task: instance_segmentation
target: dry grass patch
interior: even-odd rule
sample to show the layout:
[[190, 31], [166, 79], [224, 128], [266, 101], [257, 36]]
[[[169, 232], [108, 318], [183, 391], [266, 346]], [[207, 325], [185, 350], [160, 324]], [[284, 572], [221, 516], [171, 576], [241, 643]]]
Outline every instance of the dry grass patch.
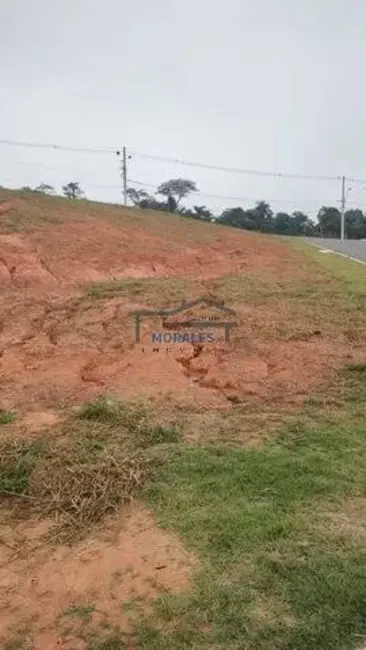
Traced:
[[149, 415], [145, 409], [120, 404], [104, 398], [84, 406], [77, 416], [60, 427], [58, 436], [19, 440], [7, 437], [0, 440], [0, 495], [3, 507], [11, 510], [12, 516], [20, 518], [36, 516], [55, 520], [52, 535], [62, 541], [71, 542], [83, 536], [95, 524], [101, 521], [105, 516], [117, 511], [121, 504], [129, 503], [144, 485], [156, 460], [149, 459], [147, 450], [155, 445], [179, 442], [180, 433], [176, 426], [153, 425]]

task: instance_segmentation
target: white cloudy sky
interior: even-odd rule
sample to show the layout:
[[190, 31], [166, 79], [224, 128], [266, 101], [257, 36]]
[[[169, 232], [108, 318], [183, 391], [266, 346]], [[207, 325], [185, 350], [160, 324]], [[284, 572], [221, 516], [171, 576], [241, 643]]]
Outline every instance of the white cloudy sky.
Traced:
[[[268, 171], [366, 178], [366, 96], [364, 66], [366, 59], [366, 0], [153, 0], [0, 0], [0, 49], [1, 71], [0, 139], [86, 147], [127, 147], [133, 152], [232, 167]], [[285, 180], [191, 168], [132, 155], [128, 177], [154, 186], [170, 177], [185, 176], [196, 180], [202, 193], [194, 202], [217, 210], [240, 202], [204, 196], [209, 193], [242, 198], [244, 207], [261, 198], [273, 202], [274, 209], [301, 209], [315, 215], [320, 203], [334, 203], [339, 199], [340, 182]], [[70, 180], [78, 180], [93, 199], [120, 201], [118, 162], [116, 154], [92, 155], [0, 145], [0, 184], [7, 186], [33, 185], [43, 181], [59, 187]], [[350, 184], [349, 203], [366, 207], [366, 183]]]

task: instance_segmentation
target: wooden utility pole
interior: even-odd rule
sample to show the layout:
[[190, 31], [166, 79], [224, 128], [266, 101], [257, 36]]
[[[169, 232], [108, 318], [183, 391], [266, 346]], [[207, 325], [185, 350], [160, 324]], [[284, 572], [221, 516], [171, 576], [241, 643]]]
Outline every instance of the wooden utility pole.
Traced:
[[[127, 147], [123, 146], [122, 151], [121, 169], [122, 185], [123, 198], [123, 202], [126, 207], [127, 203], [127, 153], [126, 148]], [[121, 156], [121, 152], [117, 150], [116, 154], [120, 157]]]
[[341, 226], [340, 239], [344, 241], [345, 235], [345, 218], [346, 196], [345, 188], [346, 184], [346, 179], [344, 175], [342, 177], [341, 204]]
[[123, 148], [122, 170], [123, 189], [124, 203], [125, 207], [127, 204], [127, 159], [126, 148], [124, 145]]

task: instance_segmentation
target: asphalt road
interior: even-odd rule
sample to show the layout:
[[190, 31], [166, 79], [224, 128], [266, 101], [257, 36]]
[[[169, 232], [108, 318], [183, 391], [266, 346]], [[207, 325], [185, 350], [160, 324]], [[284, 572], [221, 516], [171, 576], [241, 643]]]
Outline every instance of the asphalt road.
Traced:
[[326, 239], [314, 238], [306, 238], [305, 241], [312, 243], [323, 249], [331, 250], [346, 255], [355, 259], [366, 263], [366, 241], [356, 240], [347, 240], [341, 241], [336, 239], [332, 239], [324, 238]]

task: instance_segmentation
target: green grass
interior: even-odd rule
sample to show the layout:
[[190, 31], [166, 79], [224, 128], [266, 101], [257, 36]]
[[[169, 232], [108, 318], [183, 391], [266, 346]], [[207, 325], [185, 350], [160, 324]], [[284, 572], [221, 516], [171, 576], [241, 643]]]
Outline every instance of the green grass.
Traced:
[[21, 441], [9, 439], [0, 440], [0, 495], [7, 496], [22, 496], [26, 495], [29, 489], [31, 476], [44, 450], [43, 442], [36, 440], [29, 440]]
[[192, 282], [186, 278], [175, 278], [173, 282], [170, 278], [144, 278], [140, 280], [125, 278], [127, 279], [115, 280], [90, 284], [85, 287], [87, 297], [94, 299], [102, 299], [111, 298], [117, 296], [129, 297], [131, 298], [135, 297], [143, 302], [146, 307], [157, 308], [172, 307], [175, 303], [179, 303], [184, 299], [195, 299], [197, 296], [197, 290]]
[[[86, 420], [105, 422], [118, 422], [122, 414], [122, 409], [112, 400], [104, 396], [103, 396], [82, 406], [78, 414], [78, 418]], [[137, 415], [133, 412], [135, 417]]]
[[335, 278], [342, 282], [351, 292], [359, 295], [366, 296], [366, 267], [358, 262], [351, 259], [348, 259], [334, 253], [324, 254], [319, 252], [319, 248], [303, 241], [293, 240], [289, 243], [316, 263], [318, 267], [323, 268], [329, 275], [329, 277]]
[[4, 425], [12, 423], [15, 419], [15, 413], [1, 409], [0, 410], [0, 425]]
[[182, 596], [163, 595], [155, 606], [155, 618], [139, 630], [141, 648], [167, 648], [176, 650], [186, 647], [261, 650], [280, 649], [313, 650], [324, 649], [341, 650], [355, 647], [366, 633], [366, 550], [360, 522], [350, 516], [349, 535], [328, 526], [328, 516], [341, 514], [345, 506], [364, 498], [366, 512], [366, 425], [338, 427], [330, 424], [326, 429], [310, 428], [300, 423], [285, 429], [272, 442], [261, 449], [235, 449], [219, 446], [179, 448], [156, 477], [148, 492], [148, 498], [163, 525], [176, 530], [201, 559], [203, 567], [196, 576], [193, 591]]
[[64, 612], [64, 616], [69, 616], [77, 618], [86, 621], [90, 620], [95, 609], [94, 605], [84, 605], [80, 604], [78, 605], [74, 604], [67, 608]]
[[101, 397], [93, 402], [88, 403], [80, 409], [78, 416], [82, 420], [108, 423], [115, 427], [123, 428], [133, 435], [134, 444], [146, 448], [167, 443], [177, 443], [181, 441], [182, 437], [179, 426], [175, 423], [165, 426], [152, 423], [150, 413], [142, 404], [136, 405], [131, 405], [115, 401], [105, 397]]
[[106, 636], [97, 636], [89, 641], [86, 645], [86, 650], [123, 650], [127, 647], [124, 642], [122, 633], [118, 631], [108, 633]]

